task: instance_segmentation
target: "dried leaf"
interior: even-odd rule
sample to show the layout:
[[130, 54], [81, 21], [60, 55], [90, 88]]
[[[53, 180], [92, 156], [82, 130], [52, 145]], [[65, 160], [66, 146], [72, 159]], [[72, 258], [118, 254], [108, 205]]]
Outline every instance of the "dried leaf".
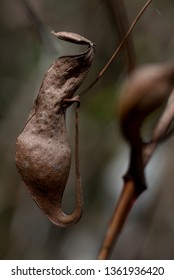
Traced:
[[61, 57], [55, 60], [48, 70], [45, 75], [33, 108], [22, 132], [18, 137], [16, 143], [16, 163], [18, 170], [27, 186], [30, 193], [37, 204], [53, 223], [60, 226], [68, 226], [77, 222], [81, 216], [82, 208], [82, 199], [81, 194], [77, 193], [77, 203], [75, 211], [69, 215], [64, 214], [61, 208], [62, 198], [69, 174], [71, 159], [71, 153], [67, 135], [65, 121], [66, 109], [67, 99], [72, 99], [75, 93], [85, 78], [90, 68], [94, 55], [94, 48], [92, 43], [86, 39], [72, 33], [68, 35], [64, 33], [64, 39], [70, 39], [77, 43], [77, 38], [82, 38], [82, 44], [85, 39], [89, 46], [85, 52], [77, 55]]
[[91, 42], [91, 41], [80, 35], [75, 33], [67, 32], [64, 31], [60, 32], [51, 31], [52, 34], [58, 38], [65, 41], [71, 42], [77, 44], [84, 45], [88, 45], [92, 47], [96, 46], [95, 45], [95, 44]]

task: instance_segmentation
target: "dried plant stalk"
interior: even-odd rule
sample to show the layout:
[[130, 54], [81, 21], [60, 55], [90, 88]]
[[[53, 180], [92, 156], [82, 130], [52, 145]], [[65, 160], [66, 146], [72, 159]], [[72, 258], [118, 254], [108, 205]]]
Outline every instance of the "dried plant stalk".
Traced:
[[123, 226], [130, 211], [134, 203], [135, 191], [135, 186], [133, 181], [126, 181], [125, 184], [119, 200], [113, 215], [109, 224], [108, 227], [101, 249], [99, 253], [98, 260], [103, 260], [108, 259], [108, 258], [111, 253], [113, 249], [113, 246], [117, 240], [123, 228]]
[[[98, 259], [107, 259], [109, 256], [114, 245], [114, 243], [117, 239], [121, 231], [126, 219], [129, 212], [134, 203], [135, 199], [137, 196], [135, 184], [133, 180], [124, 180], [125, 184], [124, 185], [123, 190], [118, 203], [108, 227], [101, 249], [99, 253]], [[95, 84], [105, 72], [114, 59], [117, 55], [126, 41], [137, 22], [151, 2], [152, 2], [152, 0], [148, 0], [136, 17], [125, 36], [111, 58], [100, 73], [94, 82], [89, 86], [87, 90], [82, 93], [84, 94], [94, 86]], [[130, 64], [131, 70], [134, 69], [134, 65]]]
[[[124, 185], [122, 193], [120, 197], [107, 231], [101, 250], [99, 254], [99, 259], [107, 259], [116, 240], [117, 240], [132, 206], [141, 193], [146, 189], [146, 185], [144, 173], [144, 169], [151, 157], [157, 145], [166, 134], [170, 123], [174, 116], [173, 93], [172, 89], [174, 88], [174, 65], [166, 64], [161, 65], [150, 65], [138, 68], [130, 76], [124, 88], [122, 98], [120, 104], [120, 116], [121, 126], [123, 134], [129, 143], [131, 148], [130, 162], [128, 170], [124, 178]], [[144, 144], [141, 138], [141, 126], [146, 116], [156, 109], [162, 104], [169, 100], [160, 119], [156, 126], [152, 135], [152, 141], [148, 144]]]

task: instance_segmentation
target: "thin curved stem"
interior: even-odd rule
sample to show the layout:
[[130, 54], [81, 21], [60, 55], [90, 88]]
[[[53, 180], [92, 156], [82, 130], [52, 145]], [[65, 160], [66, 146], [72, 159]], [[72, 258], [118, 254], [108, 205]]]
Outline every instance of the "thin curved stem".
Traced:
[[75, 111], [75, 163], [76, 181], [76, 192], [77, 200], [76, 198], [77, 208], [83, 209], [82, 208], [83, 203], [82, 186], [81, 180], [80, 167], [79, 150], [79, 108], [80, 104], [78, 101]]
[[119, 45], [109, 60], [99, 74], [96, 78], [84, 91], [80, 93], [80, 96], [84, 96], [98, 81], [103, 75], [109, 67], [122, 48], [122, 47], [131, 33], [136, 24], [140, 18], [152, 1], [153, 0], [148, 0], [141, 10], [140, 11], [134, 20], [127, 32], [123, 39], [120, 43]]
[[[116, 27], [116, 38], [118, 38], [120, 42], [124, 37], [129, 27], [129, 22], [124, 2], [123, 0], [103, 0], [104, 3], [109, 13], [109, 18], [111, 22], [112, 25]], [[123, 49], [123, 64], [126, 69], [127, 73], [131, 73], [134, 69], [136, 66], [136, 58], [134, 46], [133, 42], [133, 38], [130, 34], [126, 41], [125, 41]]]

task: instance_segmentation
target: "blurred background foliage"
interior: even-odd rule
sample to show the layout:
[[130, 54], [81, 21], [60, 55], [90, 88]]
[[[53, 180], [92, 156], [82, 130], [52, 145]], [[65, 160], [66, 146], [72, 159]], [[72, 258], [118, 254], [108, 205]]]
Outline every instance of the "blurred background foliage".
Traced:
[[[14, 159], [15, 151], [15, 139], [23, 127], [33, 102], [37, 94], [44, 74], [54, 59], [59, 56], [78, 52], [80, 48], [72, 44], [54, 39], [50, 34], [50, 30], [76, 32], [96, 43], [96, 55], [91, 70], [80, 91], [85, 88], [96, 76], [110, 57], [119, 42], [119, 36], [106, 0], [95, 0], [91, 1], [83, 0], [27, 0], [0, 0], [0, 60], [1, 64], [0, 71], [0, 158], [0, 259], [96, 259], [109, 220], [114, 208], [122, 187], [122, 176], [126, 169], [128, 161], [128, 146], [121, 137], [117, 120], [117, 100], [121, 83], [126, 75], [126, 67], [120, 54], [96, 86], [81, 100], [80, 119], [80, 149], [81, 165], [84, 199], [84, 212], [82, 218], [78, 224], [71, 228], [59, 228], [51, 224], [38, 208], [30, 197], [17, 172]], [[146, 170], [148, 184], [149, 188], [138, 200], [132, 211], [122, 234], [112, 254], [112, 259], [174, 259], [174, 176], [173, 151], [174, 139], [171, 138], [168, 142], [161, 146], [155, 153]], [[173, 24], [174, 12], [172, 0], [154, 0], [133, 31], [133, 40], [138, 64], [168, 61], [173, 61], [174, 57], [174, 28]], [[64, 198], [64, 211], [70, 213], [74, 207], [75, 185], [73, 163]], [[125, 1], [129, 22], [133, 20], [145, 1]], [[73, 109], [69, 109], [67, 119], [67, 126], [71, 144], [73, 151], [74, 139], [74, 118]]]

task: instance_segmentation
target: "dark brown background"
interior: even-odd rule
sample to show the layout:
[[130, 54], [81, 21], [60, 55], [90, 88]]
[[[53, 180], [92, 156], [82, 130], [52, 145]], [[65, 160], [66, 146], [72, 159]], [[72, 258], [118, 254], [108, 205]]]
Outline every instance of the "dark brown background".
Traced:
[[[125, 76], [125, 68], [122, 63], [121, 55], [117, 58], [101, 80], [93, 89], [89, 95], [82, 99], [80, 114], [80, 149], [81, 165], [84, 199], [84, 211], [83, 216], [79, 223], [72, 228], [62, 229], [51, 224], [34, 203], [21, 181], [16, 169], [14, 160], [15, 148], [15, 140], [22, 128], [38, 91], [44, 74], [54, 59], [59, 56], [78, 52], [80, 48], [69, 43], [58, 41], [49, 34], [50, 30], [75, 32], [85, 36], [97, 45], [95, 59], [91, 71], [82, 88], [86, 87], [97, 75], [109, 58], [118, 44], [117, 32], [110, 13], [104, 0], [58, 0], [32, 0], [28, 1], [43, 25], [41, 29], [29, 14], [22, 0], [0, 0], [0, 129], [1, 133], [0, 144], [0, 259], [96, 259], [107, 225], [122, 187], [122, 175], [125, 171], [128, 159], [128, 148], [120, 134], [117, 122], [116, 107], [120, 84]], [[112, 255], [112, 259], [174, 259], [174, 154], [173, 150], [174, 140], [172, 138], [157, 150], [146, 171], [149, 188], [138, 200], [130, 215], [123, 233]], [[133, 34], [134, 43], [138, 64], [145, 63], [169, 61], [174, 60], [174, 29], [173, 20], [174, 16], [173, 1], [169, 0], [163, 1], [157, 0], [152, 3], [135, 28]], [[71, 212], [74, 206], [74, 193], [75, 185], [73, 165], [64, 198], [64, 211]], [[130, 23], [146, 1], [133, 1], [125, 0]], [[67, 119], [67, 126], [73, 148], [73, 113], [70, 109]], [[153, 123], [153, 118], [149, 118], [149, 123]]]

